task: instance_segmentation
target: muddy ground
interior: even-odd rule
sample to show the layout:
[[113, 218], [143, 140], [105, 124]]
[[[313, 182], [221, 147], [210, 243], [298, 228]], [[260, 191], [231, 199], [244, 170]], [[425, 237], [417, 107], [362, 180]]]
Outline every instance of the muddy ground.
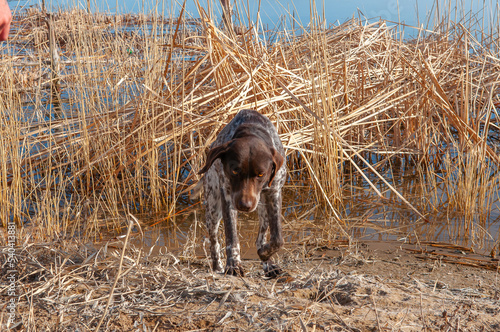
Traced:
[[[280, 254], [279, 261], [289, 275], [279, 279], [264, 279], [258, 260], [248, 256], [243, 263], [247, 273], [244, 278], [227, 276], [212, 273], [204, 256], [185, 258], [181, 253], [167, 252], [151, 255], [141, 249], [127, 249], [122, 260], [120, 241], [116, 241], [97, 250], [90, 244], [68, 243], [28, 245], [17, 251], [17, 288], [15, 321], [9, 327], [17, 331], [94, 331], [101, 321], [100, 330], [113, 331], [500, 331], [500, 277], [497, 259], [477, 254], [457, 246], [431, 243], [407, 244], [396, 242], [362, 242], [350, 245], [340, 242], [329, 245], [299, 246], [288, 245]], [[2, 331], [7, 328], [8, 313], [7, 304], [13, 297], [7, 295], [9, 269], [4, 262], [1, 280], [1, 317]], [[0, 260], [6, 262], [6, 247]], [[121, 273], [117, 279], [121, 261]]]

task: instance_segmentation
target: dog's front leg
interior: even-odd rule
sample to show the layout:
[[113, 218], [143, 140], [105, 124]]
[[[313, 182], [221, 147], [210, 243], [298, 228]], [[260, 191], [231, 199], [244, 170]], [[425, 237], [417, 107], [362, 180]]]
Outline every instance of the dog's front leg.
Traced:
[[219, 180], [215, 169], [210, 169], [204, 177], [204, 182], [206, 197], [204, 204], [205, 208], [206, 225], [210, 241], [210, 253], [212, 264], [212, 270], [219, 273], [223, 271], [220, 256], [220, 247], [218, 239], [218, 231], [221, 218], [222, 218], [220, 190]]
[[244, 276], [244, 271], [241, 265], [240, 251], [240, 247], [237, 229], [237, 212], [232, 203], [230, 195], [228, 194], [222, 196], [222, 208], [226, 242], [226, 253], [227, 259], [225, 271], [225, 274], [237, 276]]
[[[261, 202], [259, 205], [258, 211], [260, 224], [259, 228], [259, 232], [256, 243], [258, 254], [261, 260], [266, 277], [274, 278], [283, 273], [280, 267], [272, 262], [271, 257], [283, 246], [283, 241], [281, 223], [281, 213], [282, 199], [280, 191], [269, 191], [261, 194]], [[270, 231], [270, 241], [266, 243], [266, 234], [268, 227]]]

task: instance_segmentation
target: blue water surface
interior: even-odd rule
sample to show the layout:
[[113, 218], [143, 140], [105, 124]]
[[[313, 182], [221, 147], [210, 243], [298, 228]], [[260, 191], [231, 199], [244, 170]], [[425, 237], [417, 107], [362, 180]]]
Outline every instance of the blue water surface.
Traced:
[[[307, 0], [263, 0], [259, 1], [251, 0], [236, 0], [232, 2], [239, 8], [239, 12], [249, 16], [252, 21], [256, 21], [260, 1], [260, 17], [262, 24], [271, 25], [279, 24], [282, 17], [295, 17], [302, 25], [306, 25], [310, 22], [311, 14], [311, 4], [314, 3], [320, 16], [325, 18], [327, 23], [341, 23], [353, 16], [370, 19], [377, 19], [381, 18], [385, 20], [404, 23], [413, 26], [426, 26], [429, 17], [433, 17], [438, 12], [454, 12], [456, 8], [460, 12], [477, 11], [484, 6], [494, 9], [498, 2], [497, 0], [483, 1], [476, 0], [468, 1], [452, 1], [450, 6], [449, 1], [421, 0], [391, 0], [385, 1], [363, 0], [352, 1], [322, 0], [315, 1]], [[86, 9], [89, 2], [92, 11], [111, 13], [157, 13], [167, 16], [177, 16], [184, 1], [160, 0], [106, 0], [102, 1], [94, 0], [45, 0], [46, 6], [52, 10], [59, 8], [79, 8]], [[31, 6], [37, 6], [41, 5], [41, 0], [15, 0], [9, 2], [12, 9], [19, 9]], [[220, 4], [218, 0], [199, 0], [199, 4], [205, 9], [212, 8], [216, 15], [220, 16]], [[196, 0], [186, 0], [186, 12], [196, 18], [199, 17]], [[241, 17], [242, 21], [247, 21], [247, 17]]]

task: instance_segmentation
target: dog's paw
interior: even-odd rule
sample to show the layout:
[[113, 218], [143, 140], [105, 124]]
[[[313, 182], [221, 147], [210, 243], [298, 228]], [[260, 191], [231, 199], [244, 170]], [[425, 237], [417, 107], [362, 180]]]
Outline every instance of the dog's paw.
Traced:
[[277, 265], [267, 262], [263, 262], [263, 268], [265, 273], [265, 277], [269, 278], [273, 278], [273, 279], [278, 277], [284, 273], [282, 269]]
[[215, 267], [212, 269], [213, 273], [223, 274], [226, 271], [220, 266], [216, 267]]
[[212, 262], [212, 271], [216, 273], [223, 273], [224, 271], [224, 269], [222, 267], [222, 263], [218, 260]]
[[226, 265], [226, 266], [224, 274], [226, 275], [239, 276], [244, 277], [245, 275], [244, 271], [240, 263], [234, 263], [236, 264]]

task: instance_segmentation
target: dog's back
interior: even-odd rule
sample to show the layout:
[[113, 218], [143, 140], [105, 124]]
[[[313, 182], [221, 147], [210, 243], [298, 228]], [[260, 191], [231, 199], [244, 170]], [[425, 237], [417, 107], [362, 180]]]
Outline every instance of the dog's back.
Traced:
[[269, 119], [256, 111], [252, 110], [242, 110], [231, 120], [229, 124], [224, 127], [217, 137], [217, 138], [211, 146], [212, 147], [218, 146], [234, 138], [236, 132], [243, 126], [254, 129], [255, 132], [260, 131], [259, 134], [263, 133], [268, 136], [273, 147], [284, 156], [284, 150], [275, 127]]

